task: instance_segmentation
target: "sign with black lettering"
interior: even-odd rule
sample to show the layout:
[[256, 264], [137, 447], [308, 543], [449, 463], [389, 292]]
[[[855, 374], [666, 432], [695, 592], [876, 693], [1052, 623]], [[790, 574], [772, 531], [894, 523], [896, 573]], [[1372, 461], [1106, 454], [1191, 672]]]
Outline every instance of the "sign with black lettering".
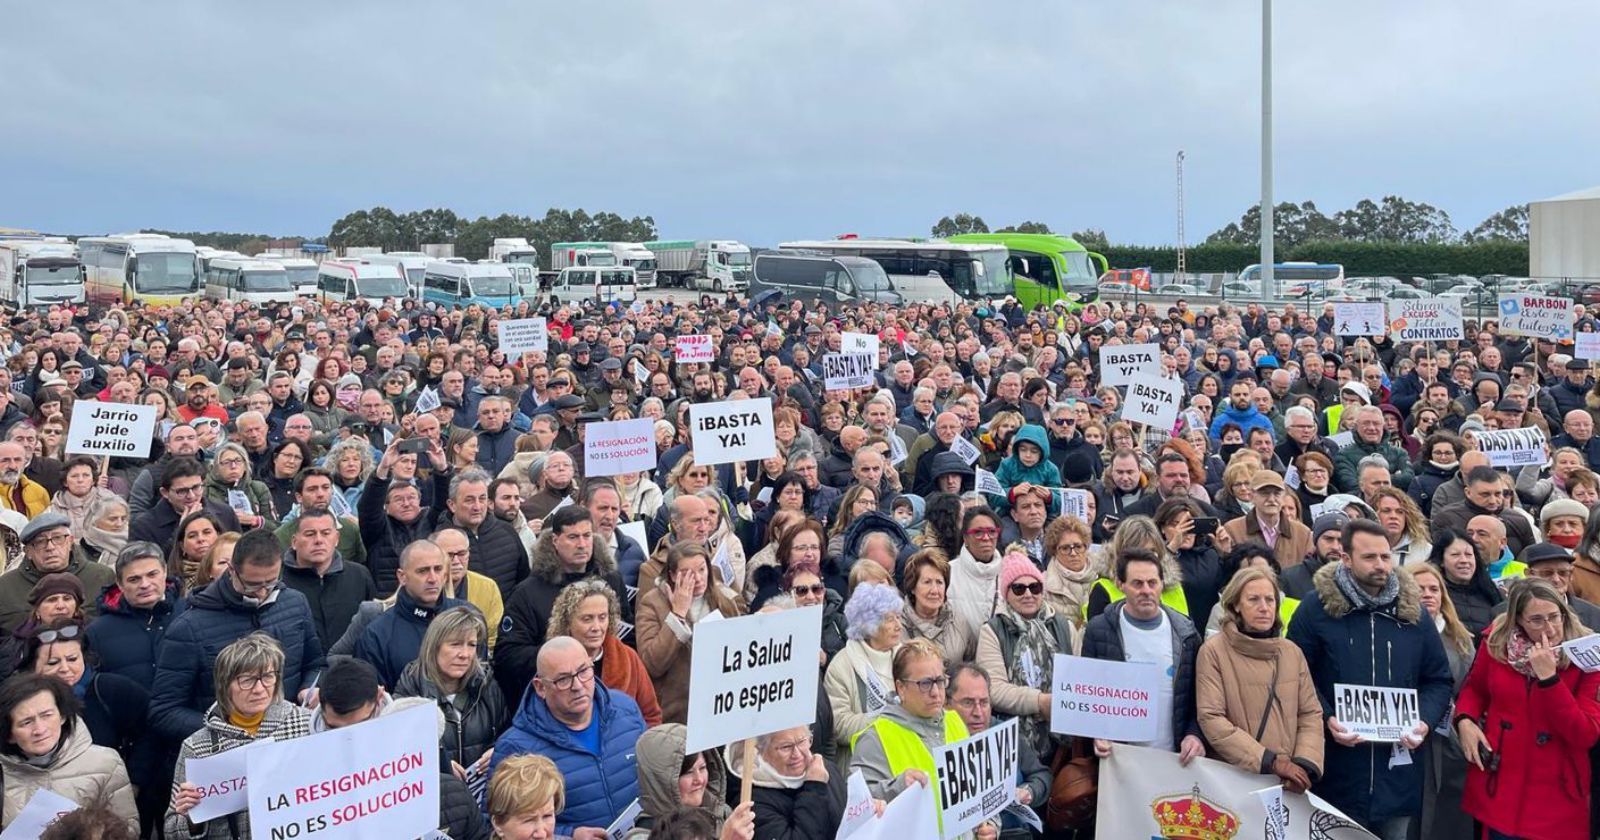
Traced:
[[1525, 336], [1548, 340], [1571, 340], [1574, 327], [1574, 299], [1519, 292], [1503, 292], [1498, 295], [1500, 331], [1505, 334]]
[[1473, 438], [1479, 451], [1488, 455], [1492, 467], [1518, 467], [1532, 465], [1543, 465], [1549, 462], [1544, 432], [1536, 426], [1512, 429], [1490, 430], [1474, 432]]
[[710, 465], [764, 459], [777, 453], [772, 417], [772, 402], [766, 398], [695, 404], [690, 407], [691, 441], [697, 465]]
[[830, 353], [823, 356], [824, 385], [826, 390], [846, 390], [869, 387], [873, 384], [877, 357], [864, 353]]
[[1368, 686], [1336, 683], [1334, 687], [1335, 714], [1339, 722], [1349, 731], [1373, 742], [1397, 742], [1412, 732], [1420, 721], [1418, 694], [1415, 689]]
[[1397, 342], [1418, 342], [1462, 340], [1464, 336], [1461, 298], [1449, 297], [1436, 297], [1417, 299], [1402, 299], [1389, 301], [1390, 331]]
[[1180, 402], [1182, 398], [1183, 386], [1181, 380], [1149, 376], [1140, 378], [1129, 384], [1122, 419], [1131, 422], [1144, 423], [1161, 430], [1170, 430], [1176, 422]]
[[699, 622], [694, 626], [685, 751], [691, 753], [791, 727], [813, 724], [816, 713], [822, 606]]
[[1592, 634], [1566, 642], [1561, 646], [1571, 661], [1585, 672], [1593, 672], [1600, 671], [1600, 634]]
[[92, 400], [80, 400], [74, 403], [70, 429], [64, 451], [68, 454], [105, 455], [140, 459], [148, 457], [152, 444], [158, 411], [155, 406], [103, 402]]
[[515, 360], [528, 351], [548, 351], [548, 334], [547, 319], [543, 317], [530, 318], [501, 321], [497, 322], [498, 347], [505, 353], [508, 359]]
[[934, 753], [942, 838], [955, 838], [993, 817], [1015, 801], [1018, 775], [1018, 721], [1014, 718], [959, 742], [941, 747]]
[[1149, 343], [1134, 345], [1104, 346], [1099, 350], [1102, 385], [1129, 385], [1139, 376], [1158, 376], [1160, 371], [1160, 351], [1157, 344]]

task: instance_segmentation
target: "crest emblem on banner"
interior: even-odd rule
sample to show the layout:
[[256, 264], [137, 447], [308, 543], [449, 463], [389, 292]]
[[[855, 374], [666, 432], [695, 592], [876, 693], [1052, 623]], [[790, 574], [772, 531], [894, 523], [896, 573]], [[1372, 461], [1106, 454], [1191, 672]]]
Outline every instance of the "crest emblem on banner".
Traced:
[[1203, 796], [1197, 784], [1189, 792], [1158, 798], [1151, 802], [1152, 811], [1160, 833], [1151, 840], [1234, 840], [1242, 824], [1237, 815], [1215, 804]]

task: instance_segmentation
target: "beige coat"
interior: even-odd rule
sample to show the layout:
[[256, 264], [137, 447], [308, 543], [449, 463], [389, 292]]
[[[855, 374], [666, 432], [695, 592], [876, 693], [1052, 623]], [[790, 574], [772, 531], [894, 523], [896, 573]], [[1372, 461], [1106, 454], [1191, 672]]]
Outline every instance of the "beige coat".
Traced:
[[[635, 617], [637, 650], [655, 687], [664, 722], [685, 723], [691, 670], [693, 627], [685, 628], [680, 620], [671, 616], [671, 603], [668, 588], [663, 582], [655, 587], [640, 593]], [[744, 612], [728, 589], [710, 585], [704, 597], [707, 610], [716, 609], [725, 619], [740, 615]]]
[[[1249, 772], [1265, 773], [1264, 759], [1268, 750], [1316, 768], [1313, 779], [1322, 772], [1324, 747], [1322, 710], [1307, 663], [1299, 647], [1283, 638], [1257, 639], [1241, 633], [1232, 619], [1224, 619], [1222, 632], [1204, 642], [1196, 659], [1196, 692], [1198, 721], [1206, 739], [1219, 758]], [[1263, 714], [1270, 716], [1259, 741], [1253, 736], [1260, 727]], [[1276, 683], [1272, 683], [1275, 661], [1277, 665]]]
[[[1276, 542], [1273, 550], [1280, 567], [1286, 569], [1302, 563], [1313, 547], [1312, 533], [1309, 528], [1297, 519], [1283, 516], [1281, 522]], [[1224, 526], [1237, 546], [1247, 541], [1254, 541], [1264, 545], [1265, 541], [1261, 534], [1259, 521], [1253, 513], [1227, 521]]]
[[1043, 691], [1011, 680], [1008, 663], [1003, 659], [998, 637], [992, 625], [987, 623], [979, 629], [976, 663], [990, 674], [991, 705], [996, 712], [1012, 717], [1040, 716], [1039, 698], [1045, 695]]
[[4, 814], [0, 826], [9, 826], [38, 790], [44, 788], [84, 806], [104, 801], [115, 815], [125, 820], [130, 830], [137, 834], [139, 819], [133, 796], [133, 790], [123, 761], [115, 750], [93, 745], [87, 726], [82, 719], [78, 719], [55, 761], [47, 768], [34, 767], [12, 752], [0, 753], [0, 765], [4, 778]]
[[857, 663], [873, 668], [886, 692], [892, 695], [894, 688], [892, 669], [892, 651], [888, 656], [876, 657], [884, 662], [880, 668], [869, 659], [865, 642], [851, 639], [830, 663], [824, 677], [824, 688], [829, 700], [834, 720], [834, 733], [838, 750], [837, 763], [841, 766], [847, 766], [849, 761], [849, 746], [853, 736], [870, 726], [877, 714], [865, 712], [861, 681], [857, 671]]
[[[1083, 572], [1073, 573], [1053, 560], [1046, 567], [1043, 583], [1046, 603], [1058, 613], [1069, 619], [1077, 629], [1082, 629], [1089, 596], [1096, 582], [1106, 572], [1103, 552], [1091, 551], [1089, 560]], [[1082, 637], [1075, 634], [1075, 640]]]
[[974, 629], [952, 611], [948, 603], [942, 605], [935, 618], [931, 620], [924, 619], [917, 615], [914, 608], [908, 601], [902, 612], [905, 641], [921, 638], [934, 642], [940, 647], [946, 667], [950, 668], [972, 659], [977, 649], [977, 635]]

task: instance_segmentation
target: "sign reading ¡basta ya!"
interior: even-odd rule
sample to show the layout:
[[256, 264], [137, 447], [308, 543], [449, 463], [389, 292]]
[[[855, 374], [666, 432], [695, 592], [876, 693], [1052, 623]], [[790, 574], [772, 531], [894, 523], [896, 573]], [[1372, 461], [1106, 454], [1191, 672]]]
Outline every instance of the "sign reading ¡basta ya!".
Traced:
[[772, 417], [772, 402], [763, 398], [695, 404], [690, 407], [691, 440], [697, 465], [712, 465], [768, 458], [777, 452]]

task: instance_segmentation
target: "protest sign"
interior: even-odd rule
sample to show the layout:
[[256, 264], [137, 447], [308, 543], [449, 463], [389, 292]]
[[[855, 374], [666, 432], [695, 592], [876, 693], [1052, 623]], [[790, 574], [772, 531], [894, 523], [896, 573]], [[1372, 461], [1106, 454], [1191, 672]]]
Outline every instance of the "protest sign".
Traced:
[[657, 464], [656, 442], [654, 435], [654, 421], [649, 418], [589, 423], [584, 427], [585, 443], [585, 477], [607, 476], [653, 470]]
[[722, 584], [731, 588], [737, 584], [735, 572], [731, 562], [729, 539], [722, 539], [719, 543], [711, 562], [712, 566], [720, 571]]
[[298, 838], [314, 835], [323, 840], [382, 840], [417, 835], [419, 826], [437, 825], [439, 809], [439, 759], [437, 709], [429, 704], [383, 716], [365, 723], [250, 749], [247, 753], [249, 819], [252, 835], [264, 838]]
[[158, 419], [156, 407], [147, 405], [112, 403], [89, 400], [79, 400], [74, 403], [70, 428], [64, 451], [68, 454], [102, 455], [135, 458], [147, 458], [153, 441], [155, 425]]
[[715, 349], [711, 335], [682, 335], [676, 337], [674, 349], [675, 360], [679, 363], [691, 363], [712, 362], [715, 358]]
[[702, 466], [765, 459], [777, 452], [772, 416], [772, 402], [764, 398], [695, 404], [690, 407], [691, 440], [696, 464]]
[[616, 527], [617, 531], [635, 541], [648, 555], [651, 551], [647, 534], [647, 523], [640, 520], [619, 523]]
[[414, 413], [419, 414], [427, 413], [438, 409], [441, 405], [441, 400], [437, 390], [431, 387], [426, 387], [420, 391], [413, 409]]
[[1578, 332], [1574, 336], [1575, 346], [1574, 357], [1589, 360], [1600, 360], [1600, 332]]
[[1015, 801], [1019, 761], [1018, 742], [1019, 736], [1018, 721], [1014, 718], [954, 744], [948, 744], [934, 751], [934, 755], [942, 836], [948, 838], [957, 837], [996, 815]]
[[874, 804], [862, 773], [859, 769], [850, 773], [847, 779], [847, 799], [844, 815], [836, 834], [837, 840], [845, 840], [861, 828], [872, 822], [876, 817]]
[[638, 384], [643, 385], [648, 382], [650, 373], [644, 364], [637, 359], [631, 360], [631, 370], [634, 378]]
[[816, 713], [822, 606], [696, 623], [692, 653], [685, 750], [691, 753], [782, 729], [814, 723]]
[[642, 805], [640, 799], [635, 799], [606, 829], [607, 840], [622, 840], [635, 826], [639, 817], [642, 813]]
[[1436, 297], [1432, 298], [1391, 300], [1389, 304], [1390, 333], [1395, 340], [1401, 342], [1421, 342], [1462, 340], [1464, 336], [1461, 298]]
[[1335, 715], [1345, 728], [1369, 741], [1380, 742], [1396, 742], [1411, 732], [1420, 720], [1417, 690], [1411, 689], [1369, 686], [1336, 683], [1334, 687]]
[[[1269, 834], [1269, 818], [1259, 792], [1263, 777], [1211, 759], [1197, 758], [1184, 767], [1175, 752], [1114, 743], [1112, 757], [1099, 763], [1096, 836], [1111, 838], [1188, 837], [1242, 838], [1284, 838], [1288, 840], [1355, 840], [1372, 836], [1347, 816], [1314, 794], [1281, 793], [1281, 798], [1287, 817], [1287, 834]], [[1208, 826], [1210, 834], [1195, 834], [1194, 825]]]
[[994, 473], [980, 467], [975, 470], [975, 490], [980, 493], [1002, 496], [1006, 495], [1005, 489]]
[[1087, 522], [1089, 518], [1088, 509], [1088, 498], [1089, 494], [1087, 490], [1072, 488], [1055, 488], [1058, 515], [1075, 517], [1082, 521]]
[[1145, 423], [1154, 428], [1166, 431], [1174, 427], [1183, 392], [1182, 380], [1147, 376], [1130, 383], [1122, 419], [1131, 422]]
[[1473, 432], [1477, 450], [1488, 455], [1492, 467], [1518, 467], [1530, 465], [1543, 465], [1547, 463], [1546, 438], [1543, 431], [1536, 427], [1489, 430]]
[[245, 810], [248, 806], [246, 767], [248, 752], [259, 744], [268, 744], [273, 742], [267, 739], [204, 758], [190, 758], [185, 765], [186, 780], [198, 788], [201, 796], [201, 801], [190, 810], [189, 819], [196, 824]]
[[1549, 340], [1570, 340], [1573, 334], [1574, 320], [1573, 299], [1518, 292], [1503, 292], [1498, 295], [1499, 327], [1502, 334], [1525, 336]]
[[970, 466], [976, 462], [981, 454], [979, 449], [963, 437], [957, 436], [950, 445], [949, 450], [960, 456], [966, 464]]
[[1154, 688], [1165, 676], [1157, 664], [1094, 659], [1058, 654], [1054, 657], [1050, 727], [1053, 733], [1075, 735], [1119, 741], [1141, 742], [1154, 740], [1157, 735], [1159, 694]]
[[889, 465], [897, 467], [907, 459], [908, 455], [904, 442], [898, 434], [888, 434], [888, 439], [890, 450]]
[[1266, 829], [1265, 840], [1282, 840], [1289, 835], [1289, 815], [1283, 800], [1283, 785], [1272, 786], [1255, 792], [1261, 803], [1265, 814]]
[[509, 360], [514, 360], [523, 353], [533, 351], [548, 351], [548, 336], [547, 319], [543, 317], [498, 321], [498, 346], [506, 355]]
[[826, 390], [845, 390], [868, 387], [874, 384], [875, 356], [862, 353], [830, 353], [823, 356], [824, 385]]
[[1103, 346], [1098, 353], [1103, 385], [1130, 385], [1137, 376], [1160, 376], [1160, 348], [1154, 343], [1133, 345]]
[[1385, 334], [1388, 322], [1384, 310], [1384, 304], [1380, 302], [1334, 302], [1335, 334], [1341, 336], [1380, 336]]
[[858, 827], [848, 835], [842, 831], [836, 835], [837, 840], [908, 840], [939, 837], [938, 816], [935, 794], [931, 786], [912, 782], [900, 795], [887, 803], [881, 815]]
[[871, 357], [874, 368], [876, 370], [880, 346], [880, 340], [876, 334], [864, 333], [842, 332], [841, 353], [865, 353]]
[[1586, 672], [1593, 672], [1600, 671], [1600, 633], [1594, 633], [1564, 643], [1562, 647], [1573, 663]]
[[41, 834], [61, 817], [80, 808], [78, 804], [46, 788], [39, 788], [0, 835], [0, 840], [37, 840]]

